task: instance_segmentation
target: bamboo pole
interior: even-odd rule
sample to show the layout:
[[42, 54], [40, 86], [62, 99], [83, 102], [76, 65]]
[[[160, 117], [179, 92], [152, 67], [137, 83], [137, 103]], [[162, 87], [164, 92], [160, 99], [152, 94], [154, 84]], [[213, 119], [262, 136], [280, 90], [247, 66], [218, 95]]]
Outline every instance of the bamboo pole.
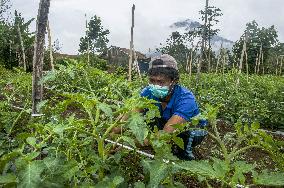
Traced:
[[49, 21], [47, 21], [47, 28], [48, 34], [49, 48], [49, 52], [50, 60], [51, 70], [54, 71], [54, 62], [53, 55], [52, 42], [51, 31]]
[[264, 65], [265, 67], [264, 62], [264, 55], [262, 51], [262, 57], [261, 55], [262, 62], [261, 60], [262, 66], [263, 74], [264, 76]]
[[223, 59], [222, 70], [222, 71], [223, 76], [225, 72], [225, 68], [226, 56], [224, 51]]
[[256, 58], [255, 62], [255, 66], [254, 71], [255, 69], [255, 74], [257, 74], [257, 70], [258, 60], [258, 52]]
[[192, 67], [193, 55], [193, 51], [192, 49], [190, 56], [189, 69], [189, 73], [191, 77], [192, 74]]
[[260, 67], [261, 61], [262, 56], [263, 58], [262, 53], [262, 43], [261, 45], [259, 54], [258, 63], [257, 74], [259, 74]]
[[50, 0], [41, 0], [39, 4], [38, 14], [37, 17], [37, 21], [36, 34], [34, 47], [33, 66], [32, 88], [32, 116], [39, 116], [41, 115], [37, 106], [42, 100], [43, 96], [43, 87], [40, 81], [42, 77], [43, 62], [44, 52], [44, 47], [45, 39], [46, 27], [47, 23], [50, 4]]
[[244, 39], [243, 47], [240, 60], [239, 65], [239, 75], [237, 79], [237, 87], [239, 84], [239, 76], [241, 75], [243, 66], [243, 61], [246, 49], [246, 46], [247, 36], [245, 36], [245, 41]]
[[277, 55], [276, 60], [276, 69], [275, 74], [277, 77], [278, 71], [279, 61], [279, 57]]
[[87, 60], [88, 66], [90, 63], [90, 46], [89, 35], [88, 37], [89, 33], [89, 29], [88, 24], [87, 14], [85, 14], [85, 19], [86, 23], [85, 24], [86, 30], [87, 44]]
[[136, 70], [141, 81], [142, 81], [141, 73], [140, 70], [138, 62], [138, 60], [134, 47], [133, 49], [134, 61]]
[[132, 72], [133, 56], [133, 38], [134, 22], [134, 16], [135, 6], [133, 3], [132, 10], [132, 19], [131, 34], [130, 46], [129, 57], [129, 64], [128, 77], [128, 81], [131, 81], [132, 79]]
[[20, 27], [19, 23], [17, 23], [17, 30], [19, 37], [21, 49], [22, 55], [22, 59], [23, 63], [22, 64], [25, 72], [27, 68], [26, 63], [25, 49], [23, 41]]
[[283, 60], [283, 55], [282, 55], [280, 60], [281, 64], [280, 62], [279, 76], [283, 75], [282, 74], [282, 70]]
[[247, 50], [246, 49], [245, 54], [246, 67], [246, 71], [247, 81], [248, 82], [249, 77], [249, 73], [248, 60]]

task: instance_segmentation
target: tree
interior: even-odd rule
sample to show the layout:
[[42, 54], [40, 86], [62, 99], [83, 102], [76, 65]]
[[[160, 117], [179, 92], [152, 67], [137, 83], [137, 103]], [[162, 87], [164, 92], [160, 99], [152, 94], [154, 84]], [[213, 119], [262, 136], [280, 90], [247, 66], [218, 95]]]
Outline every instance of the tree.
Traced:
[[188, 34], [184, 35], [183, 35], [176, 31], [177, 32], [172, 32], [172, 33], [166, 41], [166, 45], [162, 46], [156, 50], [162, 52], [160, 53], [165, 53], [173, 56], [182, 67], [183, 68], [185, 68], [186, 61], [189, 50], [189, 49], [186, 45], [186, 37], [188, 37]]
[[[14, 18], [11, 22], [7, 22], [3, 21], [0, 22], [0, 64], [1, 64], [7, 68], [11, 69], [11, 68], [19, 65], [22, 60], [23, 62], [23, 56], [24, 56], [22, 48], [24, 45], [25, 51], [26, 61], [31, 62], [33, 54], [33, 44], [34, 38], [33, 33], [29, 33], [29, 26], [34, 19], [30, 19], [30, 20], [26, 22], [22, 17], [21, 14], [16, 11], [15, 10]], [[31, 70], [30, 66], [27, 67]]]
[[94, 54], [97, 52], [101, 52], [105, 50], [107, 48], [107, 44], [109, 41], [107, 37], [109, 33], [110, 33], [108, 29], [105, 30], [102, 25], [100, 17], [99, 17], [95, 15], [95, 16], [91, 18], [87, 25], [87, 29], [86, 36], [80, 38], [79, 51], [80, 53], [84, 53], [87, 52], [88, 48], [88, 44], [89, 46], [89, 50]]
[[[218, 18], [223, 15], [220, 9], [214, 6], [208, 6], [208, 0], [206, 0], [206, 3], [205, 10], [201, 10], [199, 13], [201, 14], [201, 20], [205, 23], [199, 27], [199, 32], [198, 32], [202, 39], [201, 56], [202, 56], [201, 61], [206, 62], [207, 62], [208, 65], [207, 65], [203, 63], [200, 67], [202, 69], [206, 69], [206, 65], [208, 67], [208, 71], [210, 72], [211, 62], [211, 54], [213, 54], [211, 47], [211, 39], [215, 36], [216, 36], [219, 31], [219, 29], [214, 29], [214, 26], [219, 22]], [[208, 47], [207, 49], [207, 45], [208, 43]]]
[[0, 3], [0, 22], [7, 22], [9, 18], [10, 11], [9, 11], [11, 7], [11, 5], [10, 0], [1, 0]]
[[247, 23], [246, 28], [244, 32], [240, 38], [235, 44], [233, 47], [233, 51], [236, 57], [235, 61], [238, 62], [240, 58], [242, 50], [243, 43], [246, 41], [247, 42], [246, 47], [247, 45], [247, 56], [248, 60], [249, 72], [251, 73], [255, 72], [255, 71], [257, 64], [262, 67], [263, 71], [267, 66], [269, 54], [269, 51], [276, 45], [278, 41], [278, 37], [277, 32], [274, 26], [272, 25], [271, 27], [267, 28], [262, 27], [262, 28], [259, 27], [256, 21], [251, 21], [253, 22]]

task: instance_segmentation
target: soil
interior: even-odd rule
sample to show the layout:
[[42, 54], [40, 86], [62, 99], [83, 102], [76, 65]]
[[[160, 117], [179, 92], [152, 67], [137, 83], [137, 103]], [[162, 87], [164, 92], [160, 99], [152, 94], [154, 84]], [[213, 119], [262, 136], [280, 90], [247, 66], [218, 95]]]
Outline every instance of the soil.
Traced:
[[[269, 156], [269, 155], [266, 151], [259, 149], [250, 149], [246, 153], [242, 155], [237, 159], [246, 161], [252, 164], [258, 161], [258, 166], [257, 164], [256, 170], [262, 170], [265, 168], [274, 171], [277, 166]], [[194, 153], [198, 161], [199, 160], [204, 160], [209, 159], [213, 156], [218, 158], [222, 156], [218, 155], [217, 144], [210, 136], [207, 136], [200, 145], [194, 148]], [[131, 174], [131, 177], [133, 177], [132, 182], [134, 182], [137, 180], [142, 181], [141, 172], [143, 168], [141, 167], [140, 163], [141, 157], [137, 157], [137, 154], [130, 153], [130, 154], [126, 156], [123, 160], [123, 165], [122, 169], [127, 173]], [[181, 183], [187, 187], [196, 188], [202, 188], [208, 186], [204, 183], [199, 182], [197, 178], [192, 176], [188, 176], [185, 174], [179, 173], [174, 176], [174, 180]], [[227, 132], [233, 132], [234, 128], [232, 125], [228, 124], [223, 121], [219, 121], [217, 126], [222, 138]], [[248, 173], [249, 174], [245, 174], [247, 180], [246, 183], [248, 184], [252, 184], [252, 174]], [[209, 181], [209, 184], [213, 187], [221, 187], [221, 183], [214, 181]], [[284, 137], [279, 135], [272, 135], [275, 139], [283, 141]], [[147, 151], [149, 154], [154, 152], [148, 147], [142, 149]], [[266, 186], [252, 186], [255, 187], [268, 187]]]

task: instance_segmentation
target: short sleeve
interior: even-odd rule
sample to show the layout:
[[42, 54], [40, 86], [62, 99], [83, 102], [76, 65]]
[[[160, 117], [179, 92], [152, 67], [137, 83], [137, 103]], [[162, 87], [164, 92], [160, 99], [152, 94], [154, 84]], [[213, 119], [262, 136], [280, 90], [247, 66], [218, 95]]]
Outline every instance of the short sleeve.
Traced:
[[150, 95], [150, 91], [148, 87], [144, 87], [146, 88], [142, 89], [141, 93], [140, 91], [140, 96], [143, 97], [149, 97]]
[[185, 119], [186, 121], [190, 121], [191, 118], [199, 114], [199, 109], [194, 97], [191, 93], [184, 93], [183, 95], [179, 97], [174, 106], [173, 111], [173, 115], [177, 115]]

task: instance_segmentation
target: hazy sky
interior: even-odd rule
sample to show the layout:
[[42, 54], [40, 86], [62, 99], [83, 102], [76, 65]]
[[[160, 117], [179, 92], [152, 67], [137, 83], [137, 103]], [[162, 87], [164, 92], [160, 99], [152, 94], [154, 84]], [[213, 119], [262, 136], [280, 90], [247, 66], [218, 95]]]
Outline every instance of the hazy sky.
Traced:
[[[50, 12], [49, 16], [53, 39], [59, 39], [63, 53], [75, 54], [78, 52], [79, 40], [85, 33], [85, 12], [88, 18], [94, 15], [100, 16], [104, 27], [110, 30], [109, 44], [129, 48], [131, 19], [131, 9], [133, 2], [136, 6], [135, 15], [134, 42], [135, 48], [145, 53], [148, 48], [153, 48], [157, 46], [167, 38], [170, 32], [169, 27], [173, 22], [189, 19], [200, 21], [198, 12], [205, 6], [205, 0], [51, 0]], [[284, 42], [284, 0], [210, 0], [210, 5], [213, 5], [221, 9], [224, 15], [220, 19], [219, 27], [220, 31], [219, 35], [233, 41], [238, 40], [245, 28], [246, 23], [255, 19], [260, 26], [266, 27], [274, 25], [278, 31], [280, 41]], [[11, 0], [14, 9], [18, 10], [27, 19], [32, 18], [36, 18], [39, 4], [39, 0]], [[34, 20], [30, 29], [34, 32], [36, 23]]]

